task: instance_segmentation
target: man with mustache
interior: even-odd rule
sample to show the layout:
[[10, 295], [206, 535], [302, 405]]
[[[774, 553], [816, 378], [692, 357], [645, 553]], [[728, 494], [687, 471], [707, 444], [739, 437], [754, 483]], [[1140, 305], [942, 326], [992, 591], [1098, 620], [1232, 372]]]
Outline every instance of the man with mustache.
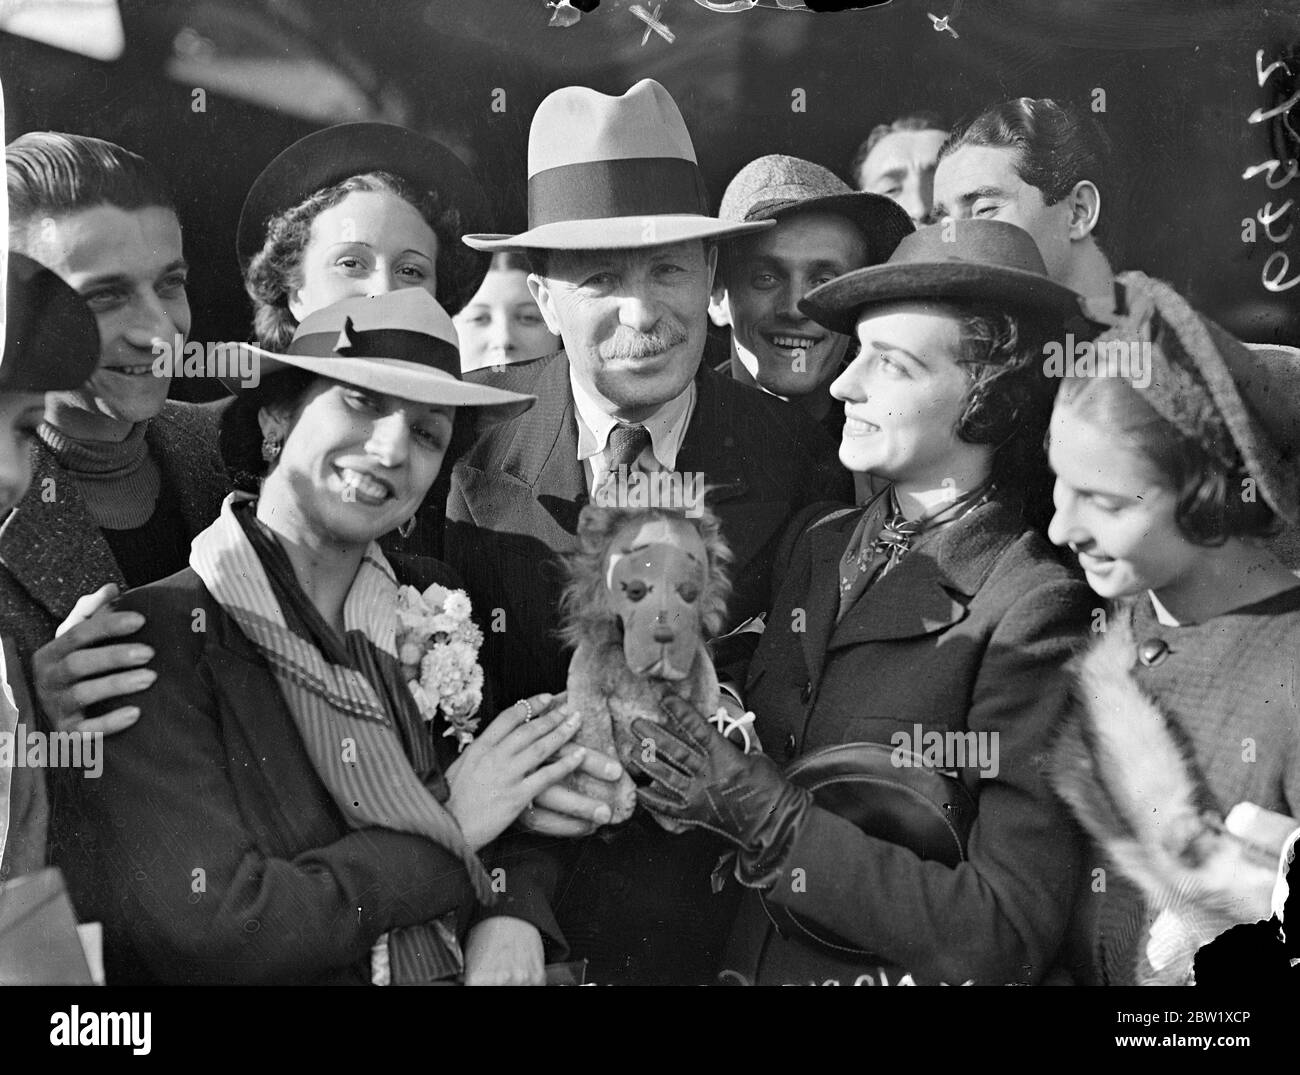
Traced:
[[[659, 83], [644, 79], [619, 98], [578, 86], [558, 90], [541, 103], [532, 123], [529, 150], [529, 230], [519, 235], [467, 236], [468, 245], [485, 250], [523, 249], [534, 264], [528, 283], [548, 326], [564, 343], [563, 352], [469, 378], [538, 396], [533, 412], [490, 428], [456, 465], [448, 504], [447, 557], [465, 580], [489, 627], [483, 653], [503, 701], [564, 688], [568, 661], [555, 634], [561, 579], [559, 555], [575, 550], [578, 513], [595, 491], [625, 468], [701, 475], [734, 556], [729, 628], [767, 610], [771, 562], [785, 522], [807, 503], [853, 496], [847, 472], [814, 459], [804, 446], [816, 432], [800, 410], [713, 372], [701, 363], [718, 238], [768, 229], [770, 222], [724, 222], [710, 215], [690, 136], [674, 101]], [[564, 872], [554, 910], [575, 958], [587, 958], [598, 981], [682, 984], [710, 979], [734, 901], [710, 893], [709, 876], [721, 849], [709, 834], [669, 835], [638, 814], [610, 838], [557, 843], [556, 873]], [[527, 824], [544, 835], [576, 836], [608, 821], [608, 807], [561, 787], [537, 799]], [[588, 771], [616, 779], [617, 763], [593, 757]]]

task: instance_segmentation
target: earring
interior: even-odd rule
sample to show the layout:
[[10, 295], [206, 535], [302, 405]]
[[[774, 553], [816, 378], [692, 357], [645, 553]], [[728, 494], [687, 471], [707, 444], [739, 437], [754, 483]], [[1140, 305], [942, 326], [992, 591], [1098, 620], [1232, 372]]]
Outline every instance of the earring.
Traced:
[[262, 444], [261, 453], [264, 460], [268, 463], [274, 462], [278, 457], [282, 449], [282, 438], [275, 434], [268, 434], [264, 436]]
[[397, 527], [397, 532], [402, 539], [407, 539], [414, 530], [416, 523], [416, 517], [412, 516]]

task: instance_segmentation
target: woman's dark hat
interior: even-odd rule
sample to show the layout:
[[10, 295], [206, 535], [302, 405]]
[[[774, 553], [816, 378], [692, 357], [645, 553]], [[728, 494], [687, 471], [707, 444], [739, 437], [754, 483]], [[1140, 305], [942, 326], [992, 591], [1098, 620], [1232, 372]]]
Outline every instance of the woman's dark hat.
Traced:
[[1277, 515], [1291, 525], [1300, 524], [1300, 362], [1294, 348], [1246, 345], [1200, 314], [1169, 285], [1139, 272], [1127, 272], [1117, 275], [1124, 307], [1115, 324], [1096, 339], [1098, 349], [1114, 341], [1139, 346], [1149, 341], [1151, 362], [1141, 377], [1128, 377], [1128, 383], [1169, 423], [1226, 465], [1235, 465], [1238, 457], [1247, 475], [1255, 479], [1261, 496]]
[[79, 388], [94, 372], [100, 358], [100, 339], [96, 319], [79, 295], [53, 272], [22, 254], [10, 251], [7, 262], [6, 300], [2, 318], [4, 346], [0, 362], [0, 391], [41, 392]]
[[[455, 153], [436, 140], [392, 123], [360, 122], [333, 126], [313, 133], [292, 144], [269, 163], [256, 178], [245, 199], [238, 224], [237, 253], [243, 267], [263, 248], [269, 219], [297, 205], [319, 191], [357, 175], [378, 171], [391, 173], [420, 190], [436, 191], [443, 207], [460, 212], [462, 233], [488, 227], [489, 215], [479, 181]], [[474, 294], [486, 273], [491, 258], [474, 259], [477, 276], [472, 280], [440, 281], [440, 293], [449, 294], [451, 289], [467, 297]]]
[[878, 264], [886, 260], [905, 237], [914, 231], [914, 226], [906, 211], [890, 199], [878, 194], [854, 191], [825, 167], [803, 159], [781, 154], [770, 154], [746, 164], [732, 179], [724, 192], [718, 215], [724, 221], [747, 222], [780, 218], [797, 213], [828, 213], [846, 218], [856, 226], [868, 243], [868, 264]]
[[286, 353], [271, 352], [251, 344], [237, 345], [250, 353], [255, 365], [250, 367], [241, 360], [240, 368], [256, 368], [259, 376], [247, 382], [251, 388], [264, 377], [293, 367], [379, 393], [426, 404], [500, 408], [506, 419], [531, 408], [534, 397], [461, 380], [458, 341], [452, 320], [432, 296], [420, 288], [406, 288], [379, 296], [348, 298], [307, 316], [297, 328]]
[[822, 325], [840, 333], [853, 334], [860, 315], [866, 307], [908, 300], [986, 304], [1013, 313], [1041, 317], [1067, 325], [1076, 319], [1083, 328], [1086, 322], [1081, 295], [1051, 279], [1033, 237], [1017, 226], [999, 221], [971, 219], [946, 221], [919, 229], [903, 238], [886, 263], [849, 272], [810, 291], [799, 304], [800, 309]]

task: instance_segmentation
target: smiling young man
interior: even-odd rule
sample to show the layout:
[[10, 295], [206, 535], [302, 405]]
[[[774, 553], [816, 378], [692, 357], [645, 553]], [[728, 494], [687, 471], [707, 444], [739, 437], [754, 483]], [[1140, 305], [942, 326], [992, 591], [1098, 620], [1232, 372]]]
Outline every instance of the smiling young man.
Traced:
[[[147, 583], [184, 567], [191, 538], [216, 516], [226, 485], [216, 454], [216, 421], [208, 409], [166, 401], [170, 379], [154, 374], [154, 342], [183, 337], [191, 327], [181, 231], [171, 195], [158, 171], [137, 155], [100, 139], [50, 132], [23, 134], [6, 148], [11, 247], [46, 266], [77, 292], [96, 318], [100, 341], [99, 366], [82, 388], [49, 394], [37, 436], [31, 488], [0, 527], [0, 631], [13, 638], [25, 667], [36, 648], [49, 641], [80, 598], [111, 582], [123, 588]], [[152, 672], [127, 673], [152, 679]]]
[[[528, 144], [530, 228], [519, 235], [467, 236], [477, 250], [525, 249], [533, 266], [529, 285], [550, 330], [562, 338], [563, 352], [467, 377], [538, 396], [532, 412], [488, 428], [455, 466], [448, 508], [447, 557], [497, 626], [486, 634], [483, 656], [504, 701], [565, 688], [568, 660], [556, 632], [562, 556], [578, 549], [577, 526], [582, 507], [621, 472], [676, 473], [702, 480], [733, 555], [727, 630], [767, 609], [772, 558], [788, 516], [815, 500], [850, 498], [849, 476], [831, 460], [818, 460], [804, 446], [818, 431], [800, 410], [708, 369], [702, 361], [719, 238], [771, 228], [770, 222], [729, 222], [710, 215], [689, 132], [675, 103], [661, 84], [645, 79], [617, 98], [579, 86], [557, 90], [538, 107]], [[636, 984], [704, 983], [713, 976], [732, 900], [712, 896], [708, 879], [719, 849], [706, 833], [670, 835], [638, 813], [611, 839], [580, 839], [558, 850], [555, 913], [575, 958], [588, 958], [596, 981]], [[573, 836], [609, 822], [608, 806], [558, 787], [540, 795], [522, 820], [533, 831]]]
[[934, 179], [934, 218], [995, 219], [1018, 225], [1034, 238], [1052, 279], [1089, 298], [1112, 299], [1114, 272], [1098, 240], [1101, 234], [1102, 190], [1107, 185], [1110, 146], [1097, 126], [1054, 100], [1026, 98], [1013, 99], [989, 109], [955, 131], [941, 149]]
[[798, 302], [809, 290], [849, 271], [884, 262], [912, 227], [901, 207], [880, 195], [854, 192], [828, 170], [807, 160], [783, 155], [768, 155], [754, 160], [741, 169], [726, 188], [719, 212], [720, 219], [742, 222], [774, 219], [777, 225], [763, 232], [740, 236], [722, 244], [711, 309], [715, 323], [731, 326], [731, 374], [743, 383], [755, 385], [802, 408], [828, 435], [829, 452], [836, 451], [844, 421], [844, 408], [831, 398], [828, 387], [841, 370], [852, 342], [851, 337], [825, 329], [799, 310]]

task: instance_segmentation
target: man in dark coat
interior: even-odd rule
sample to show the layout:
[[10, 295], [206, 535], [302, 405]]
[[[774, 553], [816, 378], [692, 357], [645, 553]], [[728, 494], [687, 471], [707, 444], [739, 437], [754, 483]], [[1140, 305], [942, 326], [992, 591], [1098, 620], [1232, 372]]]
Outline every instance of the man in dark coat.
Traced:
[[[645, 79], [619, 98], [572, 86], [544, 100], [533, 121], [529, 151], [530, 225], [522, 235], [466, 237], [476, 249], [526, 249], [535, 265], [529, 284], [549, 327], [565, 342], [563, 352], [478, 378], [539, 396], [533, 412], [488, 429], [455, 467], [448, 507], [447, 556], [490, 623], [483, 656], [504, 701], [565, 687], [567, 661], [556, 633], [561, 580], [557, 556], [575, 550], [578, 514], [596, 489], [621, 474], [671, 471], [701, 477], [734, 555], [729, 627], [767, 610], [772, 556], [786, 520], [819, 497], [848, 501], [853, 492], [847, 473], [807, 447], [821, 435], [802, 412], [702, 367], [708, 303], [716, 261], [713, 239], [770, 227], [770, 222], [729, 223], [710, 217], [690, 138], [674, 102], [660, 84]], [[651, 983], [703, 981], [711, 976], [729, 915], [729, 900], [712, 898], [708, 878], [720, 848], [708, 835], [671, 836], [639, 816], [609, 837], [554, 847], [569, 863], [554, 910], [576, 958], [589, 958], [597, 980]], [[596, 803], [553, 788], [530, 815], [532, 828], [568, 836], [591, 829]]]

